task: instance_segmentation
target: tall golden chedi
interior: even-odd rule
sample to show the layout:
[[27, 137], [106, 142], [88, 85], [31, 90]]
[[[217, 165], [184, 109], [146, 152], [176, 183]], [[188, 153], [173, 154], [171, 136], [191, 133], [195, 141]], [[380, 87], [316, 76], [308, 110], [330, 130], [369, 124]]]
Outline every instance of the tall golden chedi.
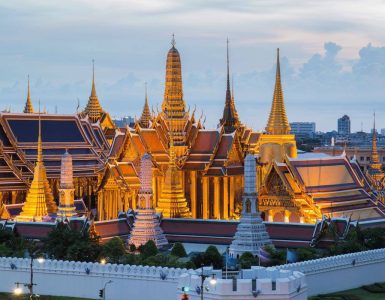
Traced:
[[175, 47], [175, 39], [173, 35], [172, 43], [171, 41], [172, 46], [167, 55], [166, 68], [166, 77], [164, 97], [162, 104], [162, 116], [168, 128], [169, 135], [173, 135], [175, 150], [178, 157], [183, 155], [186, 149], [186, 138], [184, 130], [189, 117], [189, 116], [185, 109], [185, 103], [183, 97], [182, 72], [180, 55], [178, 51]]
[[59, 197], [60, 197], [59, 201], [59, 205], [58, 216], [62, 218], [71, 217], [75, 215], [74, 194], [75, 190], [73, 182], [73, 174], [72, 157], [67, 150], [62, 157], [61, 166], [60, 180]]
[[28, 221], [41, 221], [45, 217], [51, 214], [55, 214], [57, 211], [57, 207], [47, 178], [46, 171], [43, 161], [42, 143], [41, 128], [41, 124], [40, 115], [39, 115], [37, 160], [36, 165], [34, 169], [34, 176], [25, 201], [20, 214], [17, 218], [17, 220]]
[[27, 98], [24, 110], [23, 112], [26, 113], [33, 113], [34, 111], [30, 95], [30, 83], [29, 74], [28, 77], [28, 85]]
[[282, 88], [281, 79], [279, 49], [277, 49], [277, 53], [276, 74], [274, 91], [270, 114], [268, 120], [266, 128], [266, 133], [260, 136], [259, 147], [256, 152], [259, 150], [260, 161], [264, 167], [260, 168], [258, 187], [262, 186], [262, 181], [266, 178], [267, 167], [272, 161], [283, 162], [286, 156], [293, 158], [297, 158], [297, 150], [296, 146], [295, 135], [291, 134], [291, 130], [286, 113]]
[[173, 134], [171, 134], [170, 139], [170, 143], [169, 152], [170, 160], [169, 165], [166, 172], [162, 190], [160, 197], [158, 201], [158, 205], [157, 210], [162, 212], [164, 218], [170, 218], [191, 217], [184, 191], [181, 178], [182, 178], [182, 172], [178, 170], [175, 162], [176, 160], [173, 137]]

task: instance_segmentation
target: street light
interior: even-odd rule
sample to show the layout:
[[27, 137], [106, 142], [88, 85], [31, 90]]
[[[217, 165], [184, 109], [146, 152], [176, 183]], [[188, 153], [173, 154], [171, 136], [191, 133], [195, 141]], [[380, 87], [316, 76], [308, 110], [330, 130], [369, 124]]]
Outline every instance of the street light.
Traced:
[[45, 260], [45, 259], [41, 257], [37, 257], [37, 253], [40, 251], [38, 249], [31, 254], [28, 250], [28, 253], [30, 257], [30, 282], [28, 283], [24, 283], [16, 282], [16, 288], [14, 289], [14, 293], [15, 295], [19, 295], [22, 294], [22, 290], [20, 287], [20, 285], [22, 285], [28, 288], [30, 297], [30, 299], [33, 299], [34, 294], [33, 291], [33, 286], [36, 285], [33, 281], [33, 274], [34, 276], [33, 270], [34, 260], [36, 259], [39, 263], [43, 263]]
[[208, 275], [204, 275], [203, 273], [203, 269], [204, 265], [202, 263], [201, 268], [201, 274], [199, 276], [201, 279], [201, 285], [199, 289], [200, 294], [201, 296], [201, 300], [203, 300], [204, 288], [204, 283], [205, 279], [211, 276], [210, 283], [210, 284], [214, 286], [217, 282], [216, 277], [215, 279], [215, 274]]
[[106, 263], [106, 259], [102, 258], [100, 261], [100, 264], [105, 265]]
[[16, 287], [14, 290], [14, 294], [17, 295], [21, 295], [22, 293], [22, 288], [19, 287], [19, 283], [16, 283], [17, 286]]
[[106, 286], [114, 281], [110, 280], [104, 284], [104, 288], [99, 290], [99, 297], [103, 299], [104, 300], [106, 299]]

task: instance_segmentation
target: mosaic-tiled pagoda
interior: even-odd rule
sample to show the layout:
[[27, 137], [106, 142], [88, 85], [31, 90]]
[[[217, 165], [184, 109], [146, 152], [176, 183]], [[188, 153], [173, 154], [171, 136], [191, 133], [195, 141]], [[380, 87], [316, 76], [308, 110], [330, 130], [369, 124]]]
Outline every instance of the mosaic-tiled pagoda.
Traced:
[[237, 226], [237, 230], [233, 240], [230, 246], [229, 253], [232, 257], [240, 257], [244, 252], [249, 252], [256, 256], [260, 254], [260, 249], [265, 246], [271, 244], [271, 242], [260, 214], [258, 210], [258, 196], [256, 186], [256, 160], [254, 156], [250, 154], [248, 154], [245, 159], [244, 174], [245, 185], [244, 186], [242, 209], [240, 220]]
[[159, 219], [153, 206], [152, 179], [152, 164], [150, 155], [144, 154], [141, 159], [140, 168], [141, 166], [140, 177], [140, 189], [138, 195], [138, 208], [136, 211], [136, 215], [133, 228], [128, 240], [128, 244], [133, 244], [137, 247], [146, 244], [146, 241], [153, 240], [158, 248], [168, 245], [168, 242], [160, 227]]

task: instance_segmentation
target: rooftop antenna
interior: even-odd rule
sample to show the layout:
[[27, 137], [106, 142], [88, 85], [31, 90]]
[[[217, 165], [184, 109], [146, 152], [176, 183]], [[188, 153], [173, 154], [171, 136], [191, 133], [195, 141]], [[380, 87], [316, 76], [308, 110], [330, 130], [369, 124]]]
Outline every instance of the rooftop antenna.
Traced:
[[77, 106], [76, 111], [78, 114], [80, 106], [80, 101], [78, 97], [77, 98]]

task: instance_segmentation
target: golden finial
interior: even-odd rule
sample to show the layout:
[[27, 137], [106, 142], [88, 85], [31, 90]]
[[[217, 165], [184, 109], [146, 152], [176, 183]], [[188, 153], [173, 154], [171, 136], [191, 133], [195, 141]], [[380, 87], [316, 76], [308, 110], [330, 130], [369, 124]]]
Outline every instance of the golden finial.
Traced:
[[172, 37], [171, 44], [174, 49], [176, 44], [175, 38], [175, 34], [173, 32]]
[[91, 97], [97, 97], [95, 83], [95, 61], [96, 60], [92, 59], [92, 86]]
[[37, 162], [40, 163], [42, 162], [42, 145], [41, 128], [41, 118], [40, 105], [40, 101], [39, 99], [39, 104], [38, 121], [38, 145]]

